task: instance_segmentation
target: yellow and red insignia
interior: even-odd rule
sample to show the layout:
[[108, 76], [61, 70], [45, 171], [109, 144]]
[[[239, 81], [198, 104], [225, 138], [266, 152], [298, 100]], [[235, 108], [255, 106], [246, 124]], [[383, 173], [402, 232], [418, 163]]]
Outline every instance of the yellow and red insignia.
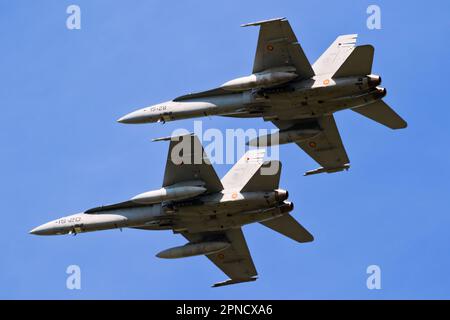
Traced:
[[328, 85], [330, 84], [330, 80], [328, 79], [326, 79], [323, 81], [323, 85], [327, 86]]
[[238, 195], [236, 192], [234, 192], [231, 197], [233, 198], [231, 199], [236, 199]]
[[311, 143], [310, 141], [308, 145], [312, 148], [316, 148], [317, 144], [313, 141], [311, 141]]
[[268, 51], [273, 51], [274, 47], [270, 44], [268, 44], [266, 48], [267, 48]]

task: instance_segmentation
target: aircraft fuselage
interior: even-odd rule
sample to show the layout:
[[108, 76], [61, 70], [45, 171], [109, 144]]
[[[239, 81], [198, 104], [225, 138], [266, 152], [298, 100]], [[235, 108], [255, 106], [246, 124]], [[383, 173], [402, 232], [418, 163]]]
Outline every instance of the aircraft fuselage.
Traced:
[[276, 218], [294, 209], [292, 203], [285, 202], [289, 194], [283, 190], [274, 190], [266, 192], [224, 192], [208, 194], [190, 199], [179, 201], [170, 201], [147, 205], [140, 205], [134, 206], [128, 202], [110, 206], [94, 208], [87, 211], [53, 220], [30, 231], [30, 233], [40, 235], [50, 235], [73, 234], [111, 229], [134, 228], [153, 230], [164, 230], [171, 229], [175, 232], [200, 232], [221, 230], [236, 227], [255, 222]]
[[188, 95], [169, 101], [139, 109], [123, 117], [117, 121], [124, 123], [140, 123], [163, 122], [214, 115], [238, 117], [261, 117], [265, 120], [276, 120], [309, 118], [332, 113], [342, 110], [366, 105], [383, 98], [386, 94], [386, 90], [377, 86], [381, 83], [381, 77], [373, 75], [362, 77], [347, 77], [334, 79], [328, 76], [317, 76], [306, 80], [289, 82], [289, 84], [270, 88], [256, 88], [240, 92], [224, 91], [219, 94], [197, 96], [196, 94]]

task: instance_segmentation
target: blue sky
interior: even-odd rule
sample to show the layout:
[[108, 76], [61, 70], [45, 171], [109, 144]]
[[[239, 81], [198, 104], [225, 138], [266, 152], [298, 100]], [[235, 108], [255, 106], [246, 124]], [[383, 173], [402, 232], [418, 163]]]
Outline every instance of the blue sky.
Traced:
[[[448, 41], [450, 3], [446, 1], [411, 2], [375, 1], [382, 9], [382, 30], [368, 30], [366, 25], [368, 1], [101, 1], [2, 1], [0, 5], [0, 36], [2, 40], [0, 66], [0, 95], [2, 118], [0, 133], [2, 180], [1, 188], [2, 216], [0, 275], [0, 298], [113, 299], [217, 299], [226, 298], [251, 299], [373, 299], [450, 298], [450, 243], [449, 184], [450, 174], [448, 82], [450, 48]], [[32, 227], [61, 216], [82, 211], [97, 205], [122, 201], [138, 193], [161, 186], [168, 144], [150, 142], [151, 138], [166, 136], [179, 126], [192, 131], [192, 120], [171, 123], [135, 126], [117, 124], [116, 119], [129, 111], [189, 92], [208, 89], [251, 71], [258, 32], [257, 28], [240, 29], [239, 24], [280, 16], [287, 16], [310, 61], [314, 61], [339, 34], [359, 33], [359, 44], [372, 43], [376, 49], [373, 72], [381, 75], [389, 93], [386, 99], [409, 123], [408, 129], [394, 132], [349, 111], [340, 112], [335, 116], [353, 168], [345, 173], [304, 177], [301, 173], [318, 166], [294, 145], [283, 146], [280, 151], [283, 168], [281, 186], [289, 190], [296, 209], [294, 216], [315, 235], [315, 243], [300, 245], [257, 224], [245, 227], [246, 237], [260, 276], [257, 282], [215, 289], [209, 285], [227, 278], [203, 256], [182, 260], [164, 260], [153, 257], [160, 250], [184, 243], [184, 239], [169, 232], [148, 232], [135, 230], [111, 231], [60, 237], [38, 237], [27, 234]], [[273, 128], [259, 119], [239, 120], [216, 117], [203, 120], [203, 128]], [[66, 290], [66, 267], [72, 264], [80, 265], [82, 273], [82, 290]], [[78, 4], [82, 11], [82, 29], [69, 31], [65, 25], [67, 5]], [[368, 290], [366, 268], [373, 264], [380, 265], [382, 273], [382, 290]], [[221, 177], [231, 165], [219, 165], [215, 167]]]

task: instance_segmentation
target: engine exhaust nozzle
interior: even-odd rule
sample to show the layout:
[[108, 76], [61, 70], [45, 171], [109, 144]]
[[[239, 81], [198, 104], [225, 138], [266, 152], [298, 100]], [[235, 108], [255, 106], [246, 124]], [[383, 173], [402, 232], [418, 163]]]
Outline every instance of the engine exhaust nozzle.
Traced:
[[289, 195], [289, 192], [286, 190], [281, 189], [277, 189], [276, 191], [275, 189], [275, 199], [280, 202], [285, 200], [288, 199]]
[[293, 202], [285, 202], [279, 207], [280, 213], [285, 214], [290, 212], [294, 210], [294, 206]]
[[374, 75], [372, 74], [367, 76], [368, 80], [368, 83], [370, 87], [374, 87], [378, 86], [382, 83], [382, 79], [381, 76], [377, 75]]
[[380, 87], [376, 87], [376, 90], [375, 95], [376, 99], [380, 99], [384, 98], [387, 94], [387, 92], [386, 88]]

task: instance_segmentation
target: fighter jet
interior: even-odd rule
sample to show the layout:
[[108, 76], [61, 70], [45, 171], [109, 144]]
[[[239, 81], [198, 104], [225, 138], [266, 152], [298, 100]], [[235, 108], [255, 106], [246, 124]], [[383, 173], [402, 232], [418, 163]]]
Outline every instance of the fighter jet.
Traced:
[[242, 26], [260, 26], [258, 41], [252, 74], [229, 81], [217, 88], [203, 92], [184, 95], [169, 101], [146, 107], [123, 116], [117, 122], [132, 124], [169, 121], [215, 115], [240, 118], [261, 117], [266, 121], [270, 121], [280, 129], [278, 133], [249, 141], [250, 145], [267, 145], [295, 143], [317, 162], [322, 167], [304, 173], [308, 175], [325, 172], [329, 173], [347, 170], [350, 162], [340, 137], [333, 114], [339, 110], [349, 109], [392, 129], [405, 128], [408, 124], [381, 99], [386, 96], [386, 89], [381, 87], [381, 76], [372, 74], [374, 48], [370, 45], [356, 46], [357, 34], [340, 35], [314, 64], [310, 64], [288, 22], [284, 17], [246, 24]]
[[247, 152], [220, 181], [199, 140], [194, 134], [178, 136], [156, 139], [158, 141], [170, 140], [169, 149], [162, 188], [142, 193], [125, 202], [93, 208], [80, 213], [60, 218], [37, 227], [29, 232], [36, 235], [55, 235], [70, 234], [120, 228], [132, 228], [146, 230], [170, 230], [185, 237], [189, 241], [184, 245], [164, 250], [158, 253], [156, 257], [170, 259], [204, 255], [226, 274], [231, 279], [212, 285], [215, 287], [256, 280], [257, 273], [242, 231], [243, 225], [257, 222], [294, 240], [301, 243], [313, 241], [313, 236], [289, 214], [293, 209], [293, 203], [287, 201], [288, 192], [279, 188], [281, 165], [280, 161], [264, 161], [265, 149], [254, 149]]

